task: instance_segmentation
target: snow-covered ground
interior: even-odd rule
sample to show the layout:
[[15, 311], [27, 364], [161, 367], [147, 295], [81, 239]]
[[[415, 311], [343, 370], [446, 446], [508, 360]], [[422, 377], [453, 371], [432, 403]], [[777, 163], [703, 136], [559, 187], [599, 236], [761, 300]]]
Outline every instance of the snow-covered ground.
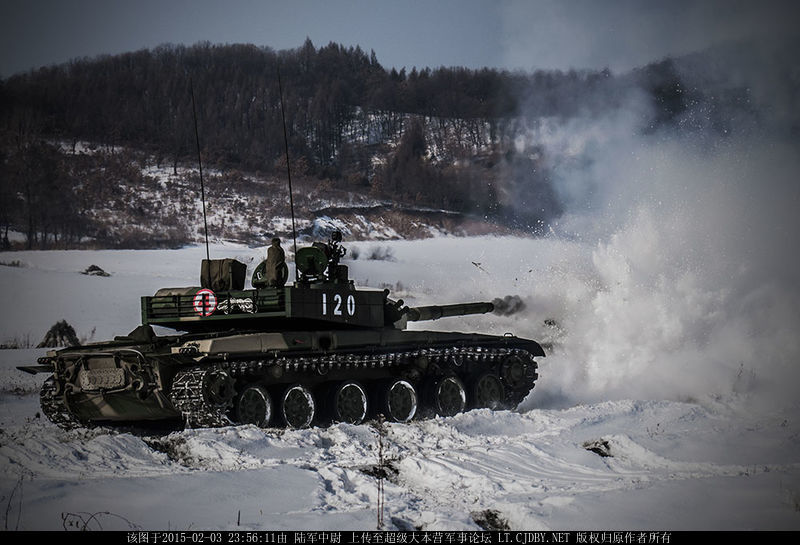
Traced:
[[[387, 425], [382, 454], [392, 470], [385, 486], [384, 529], [477, 529], [490, 511], [496, 524], [521, 529], [800, 529], [800, 469], [798, 404], [794, 372], [783, 370], [781, 356], [796, 357], [793, 345], [777, 347], [764, 359], [725, 361], [726, 341], [742, 346], [733, 333], [744, 325], [712, 318], [731, 303], [695, 278], [682, 288], [670, 285], [670, 267], [662, 268], [649, 287], [634, 260], [610, 281], [611, 245], [564, 240], [481, 237], [348, 244], [359, 259], [346, 261], [358, 286], [387, 287], [411, 304], [446, 303], [518, 295], [526, 305], [519, 313], [449, 319], [413, 326], [515, 334], [540, 340], [548, 346], [537, 387], [516, 411], [474, 411], [454, 417]], [[148, 436], [104, 430], [63, 431], [39, 416], [37, 389], [45, 377], [19, 373], [14, 366], [34, 363], [42, 349], [0, 350], [0, 496], [5, 529], [48, 530], [83, 527], [109, 529], [376, 529], [378, 485], [373, 469], [379, 462], [379, 435], [374, 423], [295, 431], [263, 430], [252, 426], [195, 430]], [[24, 252], [3, 255], [0, 262], [21, 261], [21, 267], [0, 266], [4, 311], [0, 320], [0, 342], [37, 343], [52, 324], [65, 318], [82, 338], [100, 340], [128, 332], [140, 323], [139, 298], [161, 287], [197, 285], [204, 246], [179, 250]], [[214, 244], [211, 258], [235, 257], [253, 267], [263, 256], [264, 248]], [[80, 275], [92, 263], [112, 274], [109, 278]], [[692, 329], [706, 327], [701, 339]], [[688, 291], [677, 301], [674, 290]], [[756, 337], [754, 350], [765, 348]]]

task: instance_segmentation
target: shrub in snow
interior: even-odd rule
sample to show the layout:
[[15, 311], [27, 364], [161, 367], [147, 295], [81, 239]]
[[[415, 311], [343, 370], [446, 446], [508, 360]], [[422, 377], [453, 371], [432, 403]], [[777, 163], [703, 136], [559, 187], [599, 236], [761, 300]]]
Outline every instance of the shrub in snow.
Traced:
[[81, 274], [95, 276], [109, 277], [111, 275], [98, 266], [93, 264], [89, 266], [86, 270], [82, 271]]
[[37, 348], [52, 347], [75, 346], [80, 344], [79, 340], [76, 335], [74, 328], [63, 319], [52, 326], [43, 339], [37, 346]]
[[395, 261], [393, 251], [390, 247], [384, 246], [375, 246], [370, 248], [367, 259], [372, 260], [391, 261]]

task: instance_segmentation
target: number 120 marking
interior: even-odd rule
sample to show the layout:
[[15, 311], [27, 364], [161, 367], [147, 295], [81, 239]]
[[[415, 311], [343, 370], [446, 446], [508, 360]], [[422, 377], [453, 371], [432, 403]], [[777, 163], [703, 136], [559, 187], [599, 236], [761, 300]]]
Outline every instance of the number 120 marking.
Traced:
[[[332, 314], [335, 316], [343, 316], [343, 310], [342, 306], [344, 302], [346, 314], [349, 316], [354, 316], [356, 308], [356, 305], [354, 295], [347, 295], [346, 300], [343, 300], [343, 296], [337, 293], [333, 295], [333, 303]], [[324, 316], [328, 315], [328, 293], [322, 293], [322, 315]]]

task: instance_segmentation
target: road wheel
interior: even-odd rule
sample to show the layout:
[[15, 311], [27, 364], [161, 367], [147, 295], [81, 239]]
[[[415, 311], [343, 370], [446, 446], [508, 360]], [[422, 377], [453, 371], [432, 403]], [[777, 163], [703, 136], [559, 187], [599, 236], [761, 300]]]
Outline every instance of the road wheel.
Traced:
[[294, 385], [287, 389], [282, 397], [281, 410], [284, 421], [288, 427], [296, 429], [309, 427], [313, 421], [316, 414], [316, 406], [313, 395], [309, 389], [302, 385]]
[[418, 406], [418, 398], [416, 390], [410, 382], [401, 379], [397, 379], [386, 384], [381, 393], [381, 409], [385, 417], [390, 421], [403, 423], [411, 421], [417, 412]]
[[271, 397], [267, 390], [263, 387], [258, 385], [252, 385], [245, 388], [239, 395], [235, 403], [236, 417], [238, 423], [243, 424], [254, 424], [260, 427], [268, 427], [272, 416], [273, 406]]
[[367, 394], [363, 387], [355, 381], [348, 381], [340, 384], [334, 389], [332, 397], [332, 409], [334, 421], [355, 424], [359, 424], [364, 421], [367, 415], [368, 407]]
[[456, 375], [445, 375], [434, 380], [431, 390], [431, 399], [433, 407], [436, 413], [441, 416], [452, 416], [464, 411], [466, 404], [466, 392], [462, 382]]
[[472, 403], [475, 408], [489, 408], [494, 410], [500, 408], [504, 405], [505, 397], [505, 389], [499, 377], [493, 373], [488, 372], [479, 376], [473, 381], [471, 389], [471, 399]]

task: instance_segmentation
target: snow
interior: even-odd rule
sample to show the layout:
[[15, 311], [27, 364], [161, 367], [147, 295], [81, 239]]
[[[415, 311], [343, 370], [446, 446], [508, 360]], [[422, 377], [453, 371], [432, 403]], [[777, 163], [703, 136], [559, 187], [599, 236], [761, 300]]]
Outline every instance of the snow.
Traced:
[[[640, 266], [618, 267], [612, 247], [556, 237], [537, 239], [503, 237], [443, 238], [379, 243], [393, 260], [367, 260], [373, 242], [346, 243], [361, 250], [359, 259], [345, 259], [358, 286], [388, 286], [409, 304], [448, 303], [520, 295], [525, 309], [511, 316], [488, 315], [413, 324], [415, 328], [451, 329], [499, 334], [509, 331], [544, 342], [549, 356], [540, 361], [540, 382], [516, 411], [477, 410], [452, 417], [385, 425], [382, 456], [392, 467], [385, 485], [384, 529], [478, 529], [479, 513], [495, 509], [511, 529], [800, 530], [800, 471], [798, 401], [779, 386], [795, 374], [765, 356], [797, 356], [791, 345], [771, 351], [752, 336], [748, 342], [767, 351], [757, 364], [716, 365], [718, 354], [732, 338], [718, 320], [708, 324], [710, 311], [727, 309], [726, 294], [708, 293], [700, 275], [676, 285], [656, 281], [662, 292], [644, 292]], [[93, 515], [90, 529], [376, 529], [379, 482], [369, 471], [379, 463], [377, 423], [291, 431], [245, 426], [155, 434], [103, 429], [63, 431], [39, 415], [38, 389], [45, 376], [20, 373], [14, 366], [34, 363], [44, 348], [0, 349], [0, 485], [7, 529], [60, 530]], [[99, 340], [126, 333], [140, 323], [138, 298], [162, 287], [197, 285], [204, 246], [172, 250], [135, 250], [19, 252], [3, 256], [0, 262], [21, 261], [21, 267], [0, 266], [3, 300], [7, 309], [0, 319], [0, 342], [27, 340], [34, 345], [57, 319], [66, 319], [81, 337]], [[598, 330], [606, 312], [623, 316], [610, 295], [625, 289], [630, 313], [641, 312], [636, 299], [648, 295], [649, 326], [629, 317], [616, 337]], [[211, 258], [235, 257], [248, 264], [250, 274], [265, 249], [217, 243], [210, 248]], [[671, 370], [660, 370], [663, 360], [691, 352], [710, 361], [692, 368], [675, 361]], [[92, 278], [79, 273], [94, 263], [112, 275]], [[696, 342], [690, 329], [705, 324], [708, 334]], [[586, 449], [593, 442], [604, 445], [607, 457]], [[658, 276], [671, 276], [670, 267], [662, 264]], [[783, 334], [772, 330], [766, 340]]]
[[[57, 530], [90, 519], [91, 529], [375, 529], [379, 520], [376, 464], [388, 465], [383, 514], [386, 529], [477, 529], [488, 518], [516, 530], [800, 530], [800, 364], [800, 214], [800, 159], [796, 141], [780, 130], [740, 127], [722, 140], [710, 134], [641, 129], [643, 103], [633, 102], [599, 117], [538, 124], [517, 141], [520, 152], [540, 152], [564, 212], [541, 238], [436, 236], [425, 240], [344, 241], [350, 275], [359, 287], [388, 288], [410, 306], [510, 298], [521, 303], [515, 314], [471, 316], [410, 324], [416, 329], [473, 331], [499, 335], [509, 332], [541, 342], [548, 356], [539, 360], [539, 380], [533, 392], [514, 411], [473, 411], [452, 417], [385, 425], [383, 437], [376, 423], [290, 431], [247, 426], [156, 434], [102, 429], [63, 431], [39, 415], [38, 390], [45, 377], [23, 374], [14, 367], [33, 364], [45, 350], [32, 348], [55, 321], [67, 320], [83, 340], [101, 340], [130, 332], [140, 323], [140, 298], [164, 287], [197, 286], [205, 246], [166, 250], [8, 252], [0, 256], [0, 344], [19, 348], [0, 350], [0, 501], [4, 529]], [[266, 249], [217, 242], [210, 247], [211, 258], [234, 257], [247, 264], [249, 277]], [[525, 211], [538, 204], [523, 184], [504, 189], [510, 203]], [[108, 278], [79, 274], [92, 263], [111, 274]], [[287, 225], [281, 212], [271, 228]]]

